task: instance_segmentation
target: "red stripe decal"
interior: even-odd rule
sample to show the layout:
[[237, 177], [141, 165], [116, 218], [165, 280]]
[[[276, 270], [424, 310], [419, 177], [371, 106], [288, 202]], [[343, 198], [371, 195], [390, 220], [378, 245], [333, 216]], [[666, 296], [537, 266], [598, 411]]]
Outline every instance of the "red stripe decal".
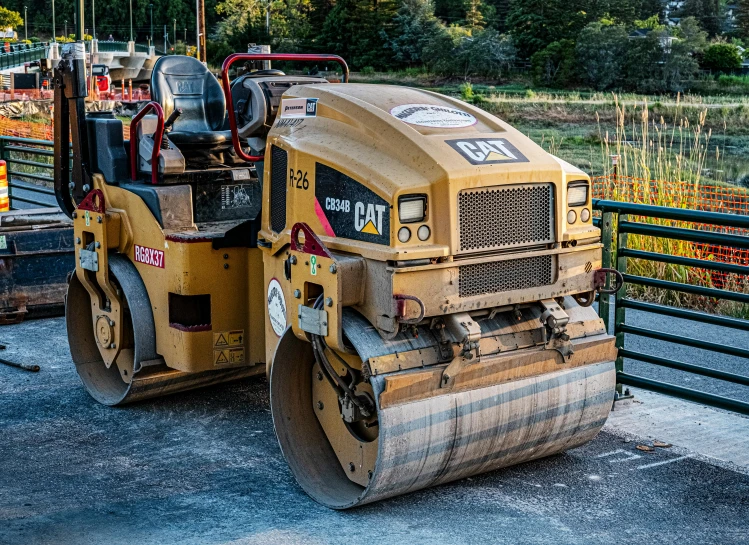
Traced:
[[317, 198], [315, 198], [315, 211], [317, 216], [321, 223], [326, 235], [332, 237], [336, 236]]

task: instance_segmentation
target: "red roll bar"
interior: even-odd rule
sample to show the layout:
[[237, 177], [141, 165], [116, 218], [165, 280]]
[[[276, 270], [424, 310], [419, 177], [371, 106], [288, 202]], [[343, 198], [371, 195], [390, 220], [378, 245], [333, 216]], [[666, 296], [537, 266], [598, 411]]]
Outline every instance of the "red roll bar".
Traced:
[[320, 61], [324, 62], [328, 61], [337, 62], [343, 69], [343, 82], [347, 83], [349, 79], [349, 69], [344, 59], [336, 55], [324, 54], [275, 54], [271, 53], [263, 54], [235, 53], [226, 58], [222, 66], [221, 78], [226, 98], [227, 108], [232, 136], [232, 141], [235, 151], [240, 158], [251, 162], [263, 160], [263, 155], [254, 156], [246, 154], [240, 144], [229, 79], [229, 68], [237, 61], [259, 61], [263, 60], [276, 61], [308, 61], [313, 62]]
[[152, 165], [151, 180], [152, 184], [158, 184], [158, 162], [160, 154], [161, 141], [164, 133], [164, 116], [163, 111], [159, 103], [152, 101], [144, 106], [132, 119], [130, 127], [130, 149], [131, 171], [131, 179], [136, 182], [137, 176], [138, 144], [137, 137], [137, 128], [138, 124], [148, 111], [155, 110], [158, 118], [157, 128], [154, 134], [154, 144], [151, 161]]

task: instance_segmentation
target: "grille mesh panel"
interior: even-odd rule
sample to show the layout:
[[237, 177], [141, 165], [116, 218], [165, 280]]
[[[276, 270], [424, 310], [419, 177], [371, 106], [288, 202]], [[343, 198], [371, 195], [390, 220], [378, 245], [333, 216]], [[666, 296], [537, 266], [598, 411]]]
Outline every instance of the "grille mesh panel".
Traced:
[[459, 297], [466, 297], [524, 289], [552, 284], [554, 280], [554, 257], [548, 255], [460, 266], [459, 271]]
[[513, 247], [554, 242], [553, 185], [549, 184], [529, 184], [527, 185], [499, 186], [461, 191], [458, 197], [460, 235], [459, 240], [461, 252]]
[[270, 192], [271, 218], [271, 228], [276, 233], [282, 232], [286, 226], [286, 218], [287, 172], [288, 160], [286, 151], [276, 146], [272, 146], [271, 153], [271, 188]]

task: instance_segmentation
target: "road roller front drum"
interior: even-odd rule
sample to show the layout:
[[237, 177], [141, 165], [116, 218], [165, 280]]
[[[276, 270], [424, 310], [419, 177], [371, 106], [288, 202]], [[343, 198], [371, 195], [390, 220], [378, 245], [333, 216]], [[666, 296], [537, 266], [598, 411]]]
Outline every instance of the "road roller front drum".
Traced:
[[[357, 391], [370, 391], [376, 406], [376, 414], [352, 427], [343, 419], [339, 397], [324, 375], [311, 344], [300, 340], [288, 329], [276, 349], [270, 374], [271, 406], [276, 432], [284, 455], [295, 477], [304, 490], [317, 501], [331, 508], [343, 509], [406, 493], [564, 451], [583, 444], [595, 437], [605, 422], [611, 406], [615, 385], [614, 361], [588, 363], [591, 352], [581, 349], [576, 364], [559, 369], [561, 357], [556, 350], [536, 350], [533, 355], [550, 360], [541, 364], [553, 365], [551, 372], [467, 389], [440, 389], [438, 378], [432, 392], [421, 399], [391, 403], [382, 393], [395, 385], [393, 378], [403, 378], [421, 371], [414, 369], [371, 377], [366, 386], [358, 383]], [[361, 369], [361, 359], [339, 353], [352, 366]]]

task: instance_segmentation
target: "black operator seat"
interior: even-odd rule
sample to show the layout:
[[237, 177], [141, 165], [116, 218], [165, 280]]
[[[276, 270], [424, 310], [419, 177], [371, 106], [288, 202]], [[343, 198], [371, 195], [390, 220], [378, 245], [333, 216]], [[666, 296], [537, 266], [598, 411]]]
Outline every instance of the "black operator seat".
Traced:
[[182, 113], [174, 123], [169, 138], [180, 150], [187, 159], [196, 154], [210, 156], [222, 161], [217, 155], [229, 150], [232, 146], [231, 131], [221, 130], [224, 125], [226, 111], [225, 98], [221, 85], [209, 70], [196, 58], [185, 56], [163, 56], [155, 64], [152, 72], [151, 83], [152, 99], [160, 103], [166, 120], [176, 108], [182, 109]]

